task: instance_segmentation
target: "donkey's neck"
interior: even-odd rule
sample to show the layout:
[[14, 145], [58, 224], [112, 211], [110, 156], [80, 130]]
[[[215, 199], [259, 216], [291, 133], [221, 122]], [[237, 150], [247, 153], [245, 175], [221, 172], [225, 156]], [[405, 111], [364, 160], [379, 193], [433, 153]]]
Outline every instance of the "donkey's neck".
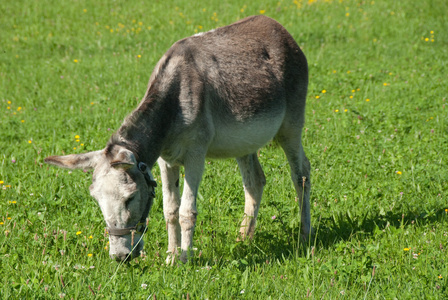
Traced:
[[163, 144], [177, 113], [178, 103], [178, 95], [175, 93], [170, 93], [163, 95], [151, 89], [150, 87], [140, 105], [129, 115], [125, 119], [121, 126], [111, 139], [110, 143], [116, 143], [121, 145], [132, 151], [138, 161], [145, 162], [150, 168], [154, 165], [161, 153]]

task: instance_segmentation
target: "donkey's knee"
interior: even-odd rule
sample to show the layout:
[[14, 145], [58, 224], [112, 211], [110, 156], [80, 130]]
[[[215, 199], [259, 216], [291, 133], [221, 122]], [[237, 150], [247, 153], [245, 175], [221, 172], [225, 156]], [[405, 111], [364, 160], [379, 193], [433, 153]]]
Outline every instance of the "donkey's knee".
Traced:
[[174, 206], [170, 207], [164, 207], [164, 213], [165, 221], [170, 224], [178, 224], [179, 222], [179, 206]]
[[189, 230], [194, 229], [196, 223], [197, 217], [197, 212], [195, 211], [187, 211], [189, 212], [184, 212], [180, 214], [179, 215], [179, 222], [182, 229], [183, 230]]

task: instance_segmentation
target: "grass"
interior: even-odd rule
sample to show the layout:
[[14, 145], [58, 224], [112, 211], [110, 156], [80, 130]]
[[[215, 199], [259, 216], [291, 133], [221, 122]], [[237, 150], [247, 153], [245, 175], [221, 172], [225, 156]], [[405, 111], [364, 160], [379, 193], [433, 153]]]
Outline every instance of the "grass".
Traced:
[[[0, 295], [4, 298], [107, 298], [208, 299], [222, 298], [273, 299], [305, 298], [326, 299], [346, 298], [351, 299], [445, 299], [448, 295], [448, 236], [447, 171], [448, 134], [447, 123], [448, 4], [444, 0], [421, 1], [254, 1], [210, 1], [203, 3], [182, 0], [144, 3], [140, 1], [21, 1], [1, 1], [0, 67]], [[310, 82], [303, 142], [312, 166], [312, 222], [318, 233], [310, 245], [298, 245], [298, 210], [285, 156], [275, 143], [262, 148], [260, 158], [267, 180], [255, 238], [252, 242], [235, 243], [244, 204], [241, 180], [234, 160], [208, 162], [200, 191], [198, 223], [194, 241], [198, 250], [192, 263], [170, 267], [164, 265], [167, 240], [159, 190], [145, 241], [146, 256], [122, 266], [109, 259], [102, 213], [87, 192], [92, 174], [49, 168], [42, 160], [49, 155], [101, 149], [122, 120], [141, 100], [154, 64], [177, 39], [228, 24], [246, 16], [260, 13], [275, 18], [290, 31], [307, 56], [310, 70]]]

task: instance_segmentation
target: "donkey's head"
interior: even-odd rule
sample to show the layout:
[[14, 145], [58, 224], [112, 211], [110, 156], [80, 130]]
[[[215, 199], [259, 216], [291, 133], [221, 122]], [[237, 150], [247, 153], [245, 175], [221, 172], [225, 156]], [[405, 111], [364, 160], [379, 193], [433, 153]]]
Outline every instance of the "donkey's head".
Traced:
[[102, 211], [109, 233], [110, 249], [109, 253], [111, 257], [122, 261], [138, 256], [143, 248], [143, 234], [146, 229], [146, 218], [153, 203], [155, 182], [148, 167], [143, 162], [138, 162], [131, 151], [121, 146], [113, 145], [103, 150], [80, 154], [75, 154], [63, 156], [50, 156], [45, 159], [46, 163], [69, 169], [94, 169], [92, 183], [90, 187], [90, 193], [97, 201]]

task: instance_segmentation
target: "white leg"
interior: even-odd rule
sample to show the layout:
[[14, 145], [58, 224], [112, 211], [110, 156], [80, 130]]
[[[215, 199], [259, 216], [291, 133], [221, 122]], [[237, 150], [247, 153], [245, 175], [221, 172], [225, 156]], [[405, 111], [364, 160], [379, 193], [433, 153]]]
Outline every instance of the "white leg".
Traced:
[[179, 167], [171, 167], [160, 157], [158, 161], [160, 167], [163, 191], [163, 205], [164, 215], [166, 222], [168, 234], [168, 251], [167, 264], [173, 264], [178, 252], [178, 247], [180, 247], [181, 237], [179, 219], [180, 196], [179, 191]]
[[256, 153], [241, 157], [236, 159], [238, 163], [243, 180], [245, 195], [245, 209], [243, 219], [240, 230], [241, 239], [248, 237], [252, 238], [253, 236], [256, 224], [256, 220], [262, 196], [263, 188], [266, 183], [265, 176], [256, 154]]
[[191, 155], [184, 161], [185, 175], [184, 188], [183, 190], [181, 203], [179, 213], [179, 219], [182, 237], [181, 244], [182, 253], [180, 259], [184, 262], [188, 261], [189, 253], [193, 247], [193, 238], [197, 215], [196, 202], [197, 193], [204, 169], [205, 155]]

